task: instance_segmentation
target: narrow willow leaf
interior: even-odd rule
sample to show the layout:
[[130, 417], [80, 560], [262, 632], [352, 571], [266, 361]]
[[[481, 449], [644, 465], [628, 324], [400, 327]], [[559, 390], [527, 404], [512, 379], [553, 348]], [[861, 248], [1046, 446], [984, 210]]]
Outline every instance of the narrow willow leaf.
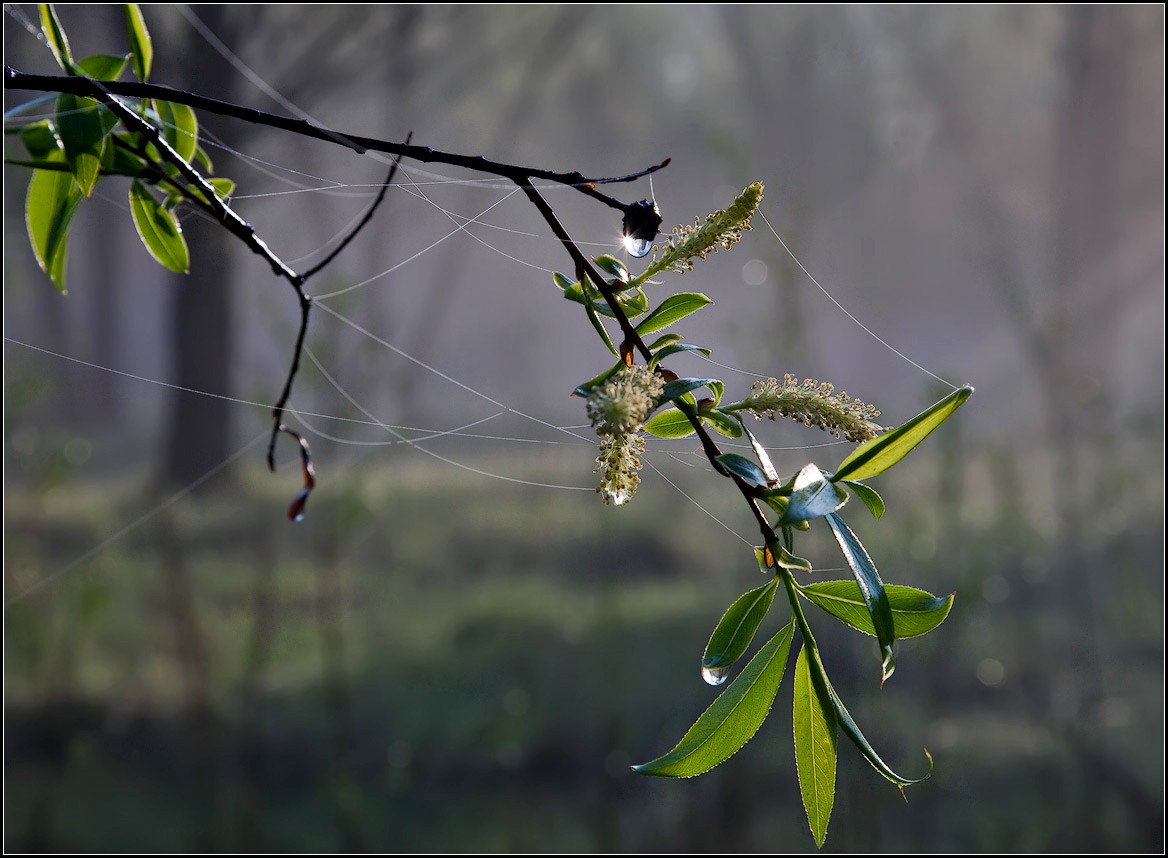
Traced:
[[710, 356], [710, 349], [692, 344], [680, 343], [676, 343], [662, 347], [654, 353], [649, 365], [654, 368], [665, 358], [673, 354], [690, 351], [696, 351], [708, 357]]
[[164, 209], [145, 186], [136, 180], [131, 183], [129, 198], [132, 217], [136, 228], [148, 252], [163, 266], [178, 273], [187, 273], [189, 269], [189, 253], [178, 223], [173, 214]]
[[881, 683], [887, 680], [895, 670], [894, 644], [896, 635], [891, 606], [883, 583], [866, 550], [855, 535], [838, 515], [827, 514], [826, 519], [854, 575], [871, 618], [882, 655]]
[[680, 335], [675, 333], [666, 333], [661, 335], [647, 346], [650, 352], [655, 353], [660, 349], [679, 342], [684, 338]]
[[800, 788], [810, 828], [817, 845], [822, 848], [834, 803], [837, 751], [837, 725], [835, 708], [827, 688], [818, 676], [808, 655], [808, 648], [805, 644], [800, 651], [795, 668], [793, 698], [793, 726], [795, 754]]
[[555, 271], [553, 274], [553, 281], [557, 287], [564, 291], [572, 288], [578, 284], [559, 271]]
[[607, 254], [593, 258], [594, 262], [598, 268], [616, 278], [622, 286], [628, 283], [630, 275], [626, 266], [617, 258]]
[[667, 777], [690, 777], [702, 774], [732, 756], [755, 734], [768, 714], [783, 677], [793, 633], [793, 625], [789, 623], [765, 644], [727, 689], [704, 712], [671, 752], [653, 761], [632, 767], [634, 771], [642, 774]]
[[712, 302], [711, 298], [699, 293], [678, 293], [666, 299], [652, 312], [636, 326], [637, 334], [643, 335], [663, 328], [693, 313]]
[[126, 4], [127, 24], [133, 60], [134, 74], [140, 82], [147, 82], [151, 68], [153, 55], [152, 41], [141, 11], [138, 4]]
[[722, 435], [733, 438], [741, 437], [743, 428], [737, 420], [721, 411], [716, 409], [702, 409], [700, 416], [713, 428]]
[[812, 571], [812, 565], [810, 561], [804, 558], [796, 556], [782, 546], [778, 546], [778, 552], [776, 556], [776, 561], [779, 566], [796, 571], [808, 573]]
[[847, 501], [848, 497], [846, 492], [828, 480], [815, 464], [808, 464], [795, 477], [787, 507], [779, 523], [790, 524], [812, 520], [834, 512], [842, 507]]
[[194, 156], [198, 147], [198, 126], [196, 114], [188, 105], [156, 100], [154, 104], [160, 121], [162, 136], [183, 160], [189, 163]]
[[761, 622], [770, 608], [778, 585], [776, 578], [766, 584], [742, 595], [730, 606], [720, 620], [711, 636], [703, 655], [702, 664], [703, 672], [710, 670], [727, 671], [747, 650]]
[[741, 425], [741, 429], [746, 435], [756, 456], [761, 464], [764, 472], [768, 480], [768, 484], [773, 486], [778, 484], [781, 480], [765, 449], [749, 429], [739, 416], [738, 421]]
[[774, 566], [773, 559], [767, 550], [766, 546], [753, 546], [753, 550], [761, 573], [770, 574]]
[[112, 115], [95, 100], [62, 93], [58, 100], [57, 109], [57, 129], [64, 148], [66, 159], [82, 193], [89, 198], [99, 177], [105, 136], [113, 128]]
[[848, 486], [870, 511], [876, 519], [880, 519], [885, 511], [885, 505], [883, 499], [875, 490], [863, 483], [850, 480], [841, 481]]
[[664, 389], [660, 397], [660, 402], [666, 402], [677, 399], [694, 390], [705, 386], [715, 379], [697, 378], [679, 378], [666, 384]]
[[675, 408], [671, 408], [660, 412], [652, 417], [643, 427], [644, 431], [661, 438], [682, 438], [694, 434], [695, 430], [688, 417], [683, 413]]
[[[923, 635], [939, 626], [946, 618], [952, 607], [954, 596], [937, 597], [925, 591], [902, 585], [884, 585], [892, 613], [895, 637], [899, 639]], [[860, 587], [854, 580], [816, 582], [805, 586], [796, 585], [803, 596], [824, 610], [861, 632], [875, 637], [875, 629]]]
[[[879, 756], [863, 734], [837, 694], [826, 679], [826, 674], [822, 673], [823, 678], [835, 709], [838, 722], [844, 732], [878, 773], [899, 787], [908, 786], [922, 782], [931, 776], [934, 762], [927, 750], [924, 751], [930, 768], [921, 778], [911, 779], [901, 776], [891, 769]], [[815, 661], [821, 672], [822, 667], [817, 658]]]
[[584, 302], [584, 308], [587, 316], [590, 322], [608, 349], [614, 355], [620, 355], [598, 315], [590, 302]]
[[63, 147], [54, 125], [51, 120], [45, 119], [20, 127], [20, 134], [21, 138], [33, 161], [47, 160], [52, 157], [63, 163]]
[[626, 365], [623, 360], [620, 360], [607, 370], [590, 380], [576, 387], [573, 391], [573, 395], [588, 398], [596, 387], [606, 382]]
[[95, 55], [82, 60], [76, 64], [77, 70], [85, 76], [100, 81], [115, 81], [121, 74], [129, 59], [129, 54], [125, 55]]
[[203, 146], [197, 147], [194, 157], [195, 164], [203, 169], [204, 173], [211, 174], [215, 172], [213, 164], [211, 160], [208, 156]]
[[717, 406], [720, 402], [724, 394], [725, 386], [722, 381], [713, 381], [707, 385], [713, 396], [714, 406]]
[[224, 177], [208, 178], [208, 182], [212, 187], [217, 197], [222, 201], [226, 201], [234, 191], [236, 184], [234, 181]]
[[729, 454], [722, 454], [716, 457], [717, 461], [728, 471], [744, 480], [748, 485], [767, 488], [767, 476], [753, 461], [741, 455], [731, 453]]
[[38, 263], [61, 293], [66, 294], [66, 267], [68, 232], [70, 221], [83, 197], [70, 171], [36, 170], [30, 180], [26, 198], [25, 220], [30, 243]]
[[55, 10], [51, 4], [40, 4], [40, 14], [42, 29], [47, 43], [58, 63], [67, 74], [74, 74], [74, 66], [69, 43], [66, 35], [56, 15]]
[[863, 480], [881, 473], [894, 465], [902, 459], [970, 397], [975, 389], [967, 386], [959, 389], [900, 426], [860, 445], [840, 464], [831, 479], [837, 482], [843, 480]]

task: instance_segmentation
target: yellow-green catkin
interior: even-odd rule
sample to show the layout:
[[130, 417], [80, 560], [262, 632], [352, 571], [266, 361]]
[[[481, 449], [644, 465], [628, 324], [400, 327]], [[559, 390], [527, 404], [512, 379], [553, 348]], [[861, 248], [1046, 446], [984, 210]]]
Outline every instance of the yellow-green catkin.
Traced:
[[597, 490], [605, 504], [622, 505], [634, 495], [639, 484], [640, 457], [645, 444], [639, 433], [665, 387], [663, 378], [642, 365], [622, 368], [608, 381], [592, 392], [586, 403], [587, 414], [601, 441], [595, 472], [600, 474], [600, 484]]
[[702, 223], [695, 219], [694, 225], [684, 225], [674, 228], [661, 247], [661, 256], [649, 266], [655, 272], [671, 270], [683, 273], [693, 270], [693, 257], [704, 259], [708, 253], [728, 249], [741, 239], [743, 232], [751, 230], [749, 221], [757, 208], [763, 193], [763, 183], [755, 182], [744, 189], [728, 209], [711, 212]]
[[757, 418], [765, 416], [772, 420], [778, 415], [820, 428], [839, 438], [854, 442], [865, 441], [875, 437], [885, 429], [873, 420], [881, 414], [878, 410], [843, 392], [836, 393], [834, 385], [807, 378], [800, 383], [796, 376], [787, 373], [781, 383], [774, 378], [753, 384], [753, 393], [744, 400], [743, 407]]

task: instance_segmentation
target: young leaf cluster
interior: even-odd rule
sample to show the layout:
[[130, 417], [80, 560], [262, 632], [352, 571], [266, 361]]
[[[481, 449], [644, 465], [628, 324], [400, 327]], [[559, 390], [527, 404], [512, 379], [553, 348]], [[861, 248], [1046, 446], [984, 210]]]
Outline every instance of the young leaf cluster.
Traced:
[[[27, 233], [36, 261], [61, 293], [65, 293], [69, 226], [82, 201], [91, 197], [99, 181], [110, 176], [130, 177], [128, 199], [133, 224], [148, 253], [165, 268], [182, 273], [189, 271], [190, 257], [175, 210], [183, 202], [211, 211], [232, 193], [235, 183], [221, 177], [192, 183], [196, 164], [209, 175], [213, 165], [199, 142], [198, 118], [188, 105], [146, 98], [129, 105], [110, 96], [101, 100], [64, 92], [55, 98], [54, 116], [7, 128], [5, 133], [21, 138], [27, 157], [6, 157], [6, 162], [34, 169], [26, 196], [25, 217]], [[139, 82], [147, 81], [154, 56], [150, 35], [138, 5], [126, 6], [126, 23], [130, 52], [120, 55], [95, 55], [77, 61], [52, 5], [40, 6], [42, 33], [57, 63], [67, 75], [93, 81], [96, 93], [104, 93], [101, 84], [118, 80], [128, 69]]]

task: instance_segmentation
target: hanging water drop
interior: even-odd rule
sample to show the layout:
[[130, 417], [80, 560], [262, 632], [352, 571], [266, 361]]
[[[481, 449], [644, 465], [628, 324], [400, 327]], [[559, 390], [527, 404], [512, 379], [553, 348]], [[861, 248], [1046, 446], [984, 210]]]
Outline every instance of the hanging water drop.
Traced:
[[626, 251], [632, 256], [636, 258], [641, 258], [647, 255], [651, 249], [653, 243], [651, 239], [636, 238], [632, 236], [625, 236], [624, 243]]
[[701, 669], [701, 675], [704, 681], [710, 685], [716, 686], [724, 683], [728, 677], [730, 669], [728, 666], [724, 667], [710, 667], [703, 665]]
[[632, 203], [626, 207], [624, 217], [622, 222], [625, 248], [630, 255], [637, 258], [645, 257], [650, 251], [663, 221], [655, 202], [646, 199]]

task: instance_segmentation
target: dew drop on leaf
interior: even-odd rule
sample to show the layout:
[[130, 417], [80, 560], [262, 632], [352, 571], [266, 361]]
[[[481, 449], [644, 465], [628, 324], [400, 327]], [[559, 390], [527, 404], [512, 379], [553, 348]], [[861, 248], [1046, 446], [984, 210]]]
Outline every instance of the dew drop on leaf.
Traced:
[[704, 681], [710, 685], [716, 686], [725, 682], [729, 674], [729, 667], [709, 667], [703, 666], [701, 669], [701, 675]]

